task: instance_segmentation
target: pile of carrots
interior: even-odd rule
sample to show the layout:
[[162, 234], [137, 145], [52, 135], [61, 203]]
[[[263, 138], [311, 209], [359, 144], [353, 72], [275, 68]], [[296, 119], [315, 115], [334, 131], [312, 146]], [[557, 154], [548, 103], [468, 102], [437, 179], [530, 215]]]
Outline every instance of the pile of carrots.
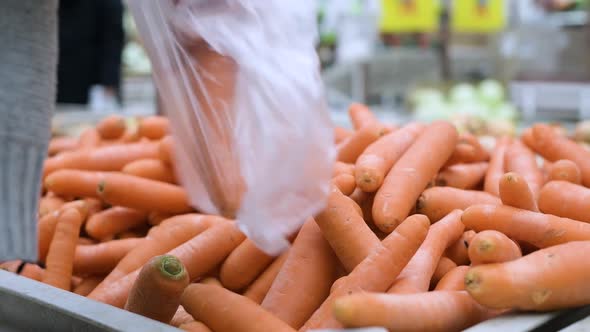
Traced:
[[246, 238], [231, 219], [199, 213], [190, 206], [187, 195], [176, 179], [173, 154], [174, 144], [166, 117], [141, 118], [138, 128], [130, 128], [120, 116], [110, 116], [77, 138], [53, 138], [43, 173], [43, 195], [39, 209], [39, 263], [15, 261], [2, 264], [4, 268], [36, 280], [191, 331], [302, 331], [325, 328], [382, 326], [392, 331], [458, 331], [490, 318], [517, 310], [547, 311], [590, 304], [590, 266], [582, 258], [590, 243], [590, 152], [550, 126], [539, 123], [524, 131], [520, 138], [499, 137], [492, 149], [485, 149], [476, 136], [461, 134], [448, 122], [411, 123], [399, 128], [380, 122], [366, 106], [354, 103], [348, 110], [354, 130], [336, 128], [334, 138], [337, 154], [329, 196], [324, 210], [308, 219], [291, 238], [292, 246], [276, 258], [266, 254]]

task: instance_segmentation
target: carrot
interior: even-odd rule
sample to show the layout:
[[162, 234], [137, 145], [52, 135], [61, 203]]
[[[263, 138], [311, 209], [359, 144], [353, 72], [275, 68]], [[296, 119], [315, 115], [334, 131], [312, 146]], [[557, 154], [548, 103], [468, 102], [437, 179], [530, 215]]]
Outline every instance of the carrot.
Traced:
[[504, 234], [493, 230], [486, 230], [475, 235], [468, 249], [469, 258], [471, 262], [472, 266], [483, 264], [507, 262], [522, 257], [521, 251], [518, 245]]
[[449, 271], [439, 280], [434, 289], [436, 291], [460, 291], [465, 290], [465, 284], [464, 280], [468, 270], [470, 266], [462, 265], [456, 267]]
[[398, 295], [399, 294], [358, 293], [341, 298], [334, 303], [334, 315], [345, 327], [357, 327], [382, 326], [391, 331], [427, 331], [432, 332], [441, 331], [461, 331], [484, 320], [497, 316], [499, 312], [488, 309], [474, 301], [466, 291], [439, 291], [423, 293]]
[[518, 208], [537, 212], [539, 211], [537, 203], [529, 186], [524, 178], [517, 173], [509, 172], [502, 176], [499, 182], [499, 192], [501, 200], [504, 205], [512, 206]]
[[90, 236], [96, 239], [104, 239], [146, 223], [147, 213], [126, 207], [115, 206], [97, 213], [90, 217], [86, 224], [85, 229]]
[[440, 259], [437, 266], [432, 275], [432, 279], [430, 281], [430, 287], [432, 288], [439, 283], [439, 282], [446, 274], [458, 266], [455, 262], [448, 258], [443, 256]]
[[564, 181], [551, 181], [546, 184], [541, 191], [539, 199], [539, 207], [542, 212], [562, 217], [573, 219], [590, 223], [590, 189], [579, 185]]
[[357, 159], [368, 146], [379, 139], [379, 138], [388, 133], [388, 131], [381, 123], [375, 122], [377, 123], [372, 123], [362, 128], [351, 137], [337, 146], [337, 160], [342, 162], [351, 163], [355, 163]]
[[484, 185], [484, 190], [492, 195], [499, 196], [499, 180], [502, 175], [506, 172], [504, 167], [505, 163], [505, 152], [512, 140], [508, 137], [505, 136], [497, 139], [496, 144], [491, 156], [489, 166], [485, 176]]
[[572, 160], [562, 159], [564, 160], [559, 160], [552, 164], [549, 170], [548, 177], [549, 181], [555, 180], [559, 180], [566, 181], [576, 184], [581, 184], [581, 175], [580, 170], [576, 164]]
[[83, 200], [86, 207], [87, 213], [87, 217], [84, 221], [84, 222], [90, 217], [97, 213], [101, 212], [106, 205], [105, 204], [104, 206], [102, 201], [96, 198], [84, 198]]
[[[245, 237], [237, 228], [232, 221], [218, 223], [197, 236], [166, 253], [175, 256], [182, 262], [192, 280], [198, 279], [222, 262], [236, 246], [243, 241]], [[122, 307], [127, 299], [130, 289], [137, 278], [140, 270], [136, 270], [115, 282], [111, 283], [109, 287], [101, 291], [94, 291], [88, 296], [92, 299], [118, 307]]]
[[557, 135], [553, 129], [550, 126], [538, 124], [533, 127], [533, 134], [535, 142], [535, 151], [545, 158], [553, 162], [562, 159], [567, 159], [572, 161], [577, 165], [581, 173], [583, 186], [590, 187], [590, 154], [585, 148], [561, 135]]
[[202, 279], [198, 282], [205, 284], [211, 285], [215, 285], [221, 287], [223, 287], [222, 283], [217, 278], [213, 277], [207, 277]]
[[40, 199], [39, 206], [39, 216], [42, 217], [47, 214], [58, 210], [65, 202], [62, 198], [55, 196], [48, 196], [46, 195]]
[[174, 175], [173, 174], [171, 168], [159, 159], [141, 159], [132, 162], [126, 165], [122, 170], [123, 173], [140, 177], [148, 179], [170, 183], [175, 183]]
[[391, 232], [410, 212], [420, 194], [450, 156], [457, 140], [457, 132], [454, 126], [447, 122], [439, 121], [429, 125], [398, 161], [390, 171], [375, 196], [372, 213], [375, 224], [379, 229], [386, 233]]
[[265, 297], [281, 269], [289, 254], [289, 250], [287, 250], [274, 260], [272, 264], [249, 286], [243, 294], [246, 297], [259, 304], [263, 301]]
[[[248, 299], [223, 288], [215, 286], [199, 284], [192, 284], [186, 288], [181, 298], [181, 303], [186, 310], [197, 320], [202, 322], [216, 332], [226, 332], [241, 331], [245, 332], [254, 331], [274, 331], [278, 332], [285, 331], [296, 331], [285, 323]], [[231, 311], [231, 315], [226, 314]]]
[[379, 244], [379, 240], [376, 236], [365, 223], [361, 215], [358, 214], [351, 200], [347, 200], [343, 194], [334, 188], [329, 195], [326, 208], [315, 217], [316, 221], [326, 239], [347, 271], [350, 271], [369, 255]]
[[101, 141], [101, 137], [100, 136], [95, 128], [88, 128], [82, 132], [78, 140], [78, 148], [81, 149], [90, 149], [99, 146]]
[[182, 325], [188, 323], [193, 322], [195, 321], [193, 317], [187, 312], [186, 311], [182, 305], [180, 305], [177, 310], [173, 317], [170, 321], [169, 324], [173, 326], [178, 327]]
[[533, 129], [532, 127], [524, 130], [521, 135], [521, 140], [529, 149], [534, 150], [536, 151], [537, 149], [535, 146], [535, 139], [533, 135]]
[[570, 219], [558, 217], [553, 215], [518, 209], [503, 205], [496, 206], [486, 205], [475, 205], [465, 210], [462, 217], [463, 222], [467, 228], [472, 229], [478, 232], [485, 230], [496, 230], [504, 234], [514, 240], [527, 242], [538, 248], [543, 248], [573, 241], [590, 240], [590, 224], [585, 223]]
[[468, 247], [473, 239], [477, 233], [476, 232], [472, 230], [467, 230], [469, 231], [464, 232], [462, 239], [466, 245]]
[[141, 244], [129, 252], [117, 265], [97, 288], [95, 292], [102, 292], [107, 286], [144, 265], [149, 259], [155, 256], [164, 254], [201, 233], [217, 222], [224, 221], [222, 218], [195, 214], [188, 214], [173, 217], [163, 222], [158, 226], [153, 228]]
[[[328, 296], [333, 282], [336, 280], [339, 264], [333, 252], [318, 226], [313, 219], [309, 219], [304, 225], [296, 238], [288, 256], [286, 260], [261, 304], [263, 308], [295, 329], [299, 329]], [[306, 296], [301, 296], [304, 288]]]
[[47, 256], [46, 263], [46, 269], [42, 281], [49, 285], [66, 290], [70, 291], [70, 283], [72, 276], [74, 255], [82, 221], [82, 216], [78, 210], [74, 208], [68, 208], [60, 214]]
[[231, 253], [221, 266], [220, 273], [220, 280], [225, 287], [231, 290], [239, 290], [249, 285], [261, 273], [271, 264], [274, 259], [272, 256], [268, 255], [258, 248], [250, 239], [246, 239]]
[[459, 136], [458, 143], [463, 143], [471, 145], [475, 150], [475, 156], [473, 161], [488, 161], [490, 158], [488, 151], [482, 146], [478, 138], [471, 134], [467, 133], [463, 133]]
[[49, 140], [48, 152], [49, 156], [54, 156], [60, 153], [77, 149], [78, 145], [78, 140], [74, 138], [70, 137], [56, 137]]
[[76, 247], [73, 265], [73, 270], [76, 275], [106, 275], [115, 267], [124, 256], [134, 248], [142, 243], [143, 239], [130, 238], [132, 239], [114, 240], [93, 245], [79, 245]]
[[82, 282], [74, 289], [74, 293], [82, 296], [86, 296], [87, 295], [102, 281], [104, 277], [102, 276], [92, 276], [94, 277], [90, 277], [84, 278]]
[[347, 196], [353, 193], [356, 186], [355, 180], [353, 175], [347, 174], [340, 174], [333, 178], [332, 181], [333, 185], [335, 185], [343, 194]]
[[355, 165], [353, 164], [336, 161], [333, 168], [333, 178], [336, 177], [341, 174], [346, 174], [353, 175], [354, 177], [355, 169]]
[[464, 265], [469, 264], [468, 249], [468, 244], [465, 238], [465, 234], [468, 232], [464, 232], [462, 237], [457, 241], [448, 246], [443, 255], [443, 256], [448, 258], [458, 265]]
[[472, 189], [481, 183], [489, 166], [487, 162], [477, 162], [479, 163], [459, 164], [453, 165], [445, 169], [438, 174], [436, 178], [435, 183], [440, 186], [448, 186], [461, 189]]
[[532, 193], [535, 201], [538, 197], [540, 189], [544, 183], [544, 178], [542, 173], [537, 164], [535, 155], [532, 151], [519, 141], [515, 141], [508, 147], [505, 153], [505, 167], [507, 172], [513, 172], [521, 175], [527, 183]]
[[421, 194], [416, 203], [416, 212], [428, 216], [432, 223], [436, 222], [455, 209], [465, 209], [474, 204], [502, 204], [499, 198], [485, 192], [469, 190], [465, 190], [449, 187], [433, 187], [426, 190]]
[[172, 214], [161, 212], [154, 211], [154, 212], [149, 213], [147, 218], [148, 222], [148, 224], [154, 226], [158, 225], [167, 219], [173, 217], [173, 214]]
[[148, 138], [152, 140], [157, 140], [162, 138], [168, 134], [170, 130], [169, 129], [170, 124], [168, 119], [164, 117], [158, 116], [150, 116], [140, 120], [138, 130], [140, 136]]
[[375, 192], [381, 185], [386, 175], [395, 163], [416, 139], [420, 133], [424, 130], [424, 125], [420, 124], [410, 124], [399, 130], [390, 133], [386, 135], [369, 145], [359, 157], [356, 162], [355, 173], [356, 185], [366, 192]]
[[99, 182], [97, 190], [100, 198], [112, 205], [116, 205], [141, 210], [147, 210], [180, 214], [192, 211], [186, 192], [179, 186], [129, 175], [117, 173], [104, 173], [103, 181]]
[[53, 172], [59, 169], [74, 169], [98, 171], [119, 171], [127, 164], [135, 160], [149, 158], [157, 158], [159, 155], [159, 144], [156, 142], [140, 143], [106, 146], [88, 150], [82, 150], [63, 153], [47, 159], [44, 164], [44, 177]]
[[358, 187], [357, 187], [349, 197], [350, 198], [356, 203], [360, 206], [364, 204], [367, 200], [369, 200], [372, 195], [369, 193], [367, 193], [362, 190]]
[[168, 135], [161, 140], [159, 146], [159, 158], [166, 163], [174, 165], [174, 139], [170, 136]]
[[368, 125], [373, 124], [378, 122], [377, 118], [370, 110], [366, 105], [359, 103], [352, 103], [349, 107], [348, 112], [352, 125], [355, 130], [359, 130]]
[[383, 292], [387, 290], [418, 249], [425, 238], [430, 224], [427, 218], [422, 215], [412, 215], [403, 222], [381, 242], [382, 243], [347, 276], [339, 279], [335, 282], [328, 297], [300, 330], [327, 328], [336, 328], [340, 325], [332, 315], [332, 307], [336, 299], [344, 295], [365, 291]]
[[170, 255], [162, 255], [153, 258], [143, 266], [131, 290], [124, 309], [167, 324], [172, 318], [179, 307], [180, 303], [180, 298], [184, 290], [189, 285], [189, 276], [185, 268], [179, 259]]
[[65, 169], [61, 170], [58, 170], [52, 173], [45, 178], [44, 184], [47, 189], [59, 195], [65, 196], [82, 197], [99, 197], [97, 191], [97, 186], [104, 177], [105, 172], [86, 171], [70, 169]]
[[179, 328], [185, 331], [192, 332], [211, 332], [211, 331], [206, 325], [201, 322], [195, 321], [191, 321], [193, 322], [188, 322], [179, 326]]
[[117, 139], [121, 137], [125, 133], [126, 127], [125, 119], [118, 115], [111, 115], [101, 120], [97, 125], [96, 129], [101, 138], [106, 140]]
[[349, 138], [353, 135], [353, 131], [350, 130], [345, 128], [339, 127], [335, 127], [334, 130], [334, 144], [338, 144], [344, 141]]
[[452, 153], [444, 165], [444, 167], [449, 167], [456, 164], [467, 163], [471, 163], [477, 161], [477, 151], [472, 145], [464, 143], [458, 143], [455, 147]]
[[464, 227], [460, 219], [462, 210], [455, 210], [431, 227], [423, 243], [407, 265], [402, 271], [389, 289], [388, 293], [415, 293], [428, 291], [431, 280], [443, 253], [446, 248], [458, 240], [463, 235]]
[[540, 250], [515, 260], [504, 263], [489, 264], [473, 267], [468, 271], [465, 280], [466, 288], [470, 295], [479, 303], [491, 308], [514, 308], [524, 310], [545, 311], [580, 306], [590, 302], [590, 287], [587, 281], [590, 276], [590, 271], [585, 264], [580, 262], [580, 254], [588, 251], [590, 247], [590, 241], [580, 241], [562, 244]]

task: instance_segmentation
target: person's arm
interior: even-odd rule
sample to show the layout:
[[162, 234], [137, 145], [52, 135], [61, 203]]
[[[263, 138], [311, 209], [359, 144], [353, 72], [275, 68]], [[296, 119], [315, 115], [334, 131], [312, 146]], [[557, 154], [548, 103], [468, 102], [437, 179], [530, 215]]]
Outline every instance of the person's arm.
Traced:
[[120, 85], [121, 73], [121, 61], [124, 42], [123, 17], [123, 6], [121, 0], [101, 0], [100, 5], [101, 9], [100, 26], [101, 31], [99, 43], [100, 61], [99, 76], [99, 80], [98, 84], [103, 86], [107, 92], [115, 94]]
[[37, 260], [37, 238], [36, 234], [37, 214], [42, 167], [50, 134], [50, 122], [54, 107], [56, 88], [55, 84], [57, 53], [57, 12], [58, 0], [1, 0], [0, 6], [0, 65], [0, 261], [17, 258], [28, 260]]

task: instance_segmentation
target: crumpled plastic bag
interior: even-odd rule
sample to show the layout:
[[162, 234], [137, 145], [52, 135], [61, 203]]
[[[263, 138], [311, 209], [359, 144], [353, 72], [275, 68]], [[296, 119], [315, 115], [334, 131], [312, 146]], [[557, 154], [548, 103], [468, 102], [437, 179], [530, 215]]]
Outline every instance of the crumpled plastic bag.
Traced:
[[270, 254], [277, 254], [289, 245], [287, 237], [297, 230], [306, 218], [314, 215], [324, 207], [335, 153], [333, 145], [333, 128], [325, 102], [318, 61], [314, 46], [317, 31], [314, 0], [130, 0], [129, 4], [144, 46], [152, 62], [154, 79], [175, 140], [175, 165], [181, 182], [189, 194], [192, 203], [199, 211], [235, 218], [241, 230], [263, 250]]

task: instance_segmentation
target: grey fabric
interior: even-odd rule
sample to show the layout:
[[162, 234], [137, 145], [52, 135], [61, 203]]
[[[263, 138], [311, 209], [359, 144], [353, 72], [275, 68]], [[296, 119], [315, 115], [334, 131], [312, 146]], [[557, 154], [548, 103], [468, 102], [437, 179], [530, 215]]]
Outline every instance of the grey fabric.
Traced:
[[36, 218], [42, 166], [50, 133], [50, 121], [54, 106], [57, 50], [57, 12], [58, 0], [1, 0], [0, 5], [0, 261], [17, 258], [32, 260], [36, 259]]

